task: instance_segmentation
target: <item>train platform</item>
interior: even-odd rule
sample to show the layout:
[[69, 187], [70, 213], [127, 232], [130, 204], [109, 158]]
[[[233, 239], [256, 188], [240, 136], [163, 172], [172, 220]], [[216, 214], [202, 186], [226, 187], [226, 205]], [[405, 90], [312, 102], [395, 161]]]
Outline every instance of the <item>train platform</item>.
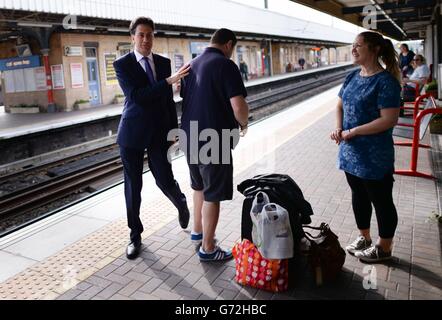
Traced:
[[[440, 225], [429, 217], [439, 210], [437, 184], [432, 180], [396, 175], [393, 196], [400, 216], [393, 252], [394, 260], [380, 264], [364, 264], [354, 257], [347, 255], [342, 274], [336, 282], [317, 288], [308, 270], [299, 273], [295, 287], [285, 293], [276, 294], [239, 286], [234, 280], [235, 270], [234, 261], [210, 264], [200, 262], [190, 239], [190, 230], [183, 231], [178, 223], [176, 210], [157, 188], [151, 174], [147, 172], [144, 176], [142, 218], [145, 228], [142, 254], [134, 261], [127, 260], [124, 254], [128, 239], [124, 205], [123, 185], [119, 185], [53, 216], [0, 239], [0, 299], [119, 300], [223, 300], [373, 299], [440, 299], [442, 295], [441, 232]], [[336, 168], [337, 148], [328, 136], [334, 125], [338, 86], [257, 123], [251, 126], [247, 135], [234, 151], [234, 180], [235, 186], [244, 180], [262, 173], [288, 173], [298, 184], [314, 209], [313, 226], [325, 221], [338, 236], [343, 247], [358, 235], [351, 207], [351, 194], [343, 173]], [[222, 203], [219, 224], [216, 233], [222, 247], [231, 248], [240, 238], [241, 211], [243, 196], [235, 191], [233, 201]], [[173, 162], [174, 173], [188, 199], [192, 199], [185, 159], [181, 157]], [[397, 147], [396, 152], [396, 167], [407, 167], [410, 160], [410, 148]], [[429, 152], [420, 152], [418, 165], [422, 170], [432, 171]], [[376, 221], [373, 217], [372, 228], [376, 237]], [[366, 288], [370, 279], [370, 289]]]
[[[122, 104], [117, 104], [113, 105], [102, 105], [82, 110], [78, 110], [70, 112], [50, 113], [26, 114], [16, 114], [0, 113], [0, 140], [8, 139], [26, 135], [69, 126], [121, 115], [122, 111]], [[271, 82], [280, 81], [288, 79], [295, 79], [306, 75], [350, 65], [352, 63], [340, 63], [340, 64], [299, 71], [275, 76], [256, 79], [251, 80], [245, 83], [246, 88], [250, 88], [256, 86], [264, 85]], [[176, 102], [182, 101], [178, 94], [175, 98]]]

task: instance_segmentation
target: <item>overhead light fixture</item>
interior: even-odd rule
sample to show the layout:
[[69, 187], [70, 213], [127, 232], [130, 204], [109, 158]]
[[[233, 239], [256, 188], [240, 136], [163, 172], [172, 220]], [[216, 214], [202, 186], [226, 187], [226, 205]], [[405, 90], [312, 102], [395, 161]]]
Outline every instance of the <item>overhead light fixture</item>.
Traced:
[[96, 28], [97, 27], [92, 26], [79, 25], [76, 29], [90, 30], [94, 31]]
[[165, 34], [168, 35], [174, 35], [179, 36], [181, 33], [180, 32], [166, 31], [165, 30]]
[[49, 24], [34, 22], [21, 22], [17, 23], [17, 26], [28, 27], [41, 27], [50, 28], [54, 25], [50, 24]]
[[124, 28], [108, 28], [106, 29], [110, 32], [121, 32], [128, 33], [129, 31], [128, 29]]
[[402, 33], [404, 37], [407, 37], [407, 35], [402, 28], [398, 26], [394, 20], [382, 9], [377, 1], [378, 0], [370, 0], [370, 3], [376, 7], [376, 9], [380, 11], [390, 22], [390, 23], [396, 27], [396, 29]]

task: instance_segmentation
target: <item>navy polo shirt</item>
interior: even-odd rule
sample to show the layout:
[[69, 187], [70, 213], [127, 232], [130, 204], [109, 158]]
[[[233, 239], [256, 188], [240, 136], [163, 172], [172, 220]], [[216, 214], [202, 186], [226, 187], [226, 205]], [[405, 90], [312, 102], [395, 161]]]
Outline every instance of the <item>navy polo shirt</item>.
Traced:
[[203, 130], [208, 128], [215, 129], [220, 135], [223, 129], [237, 129], [239, 125], [235, 118], [230, 100], [232, 98], [241, 95], [246, 98], [247, 93], [238, 67], [233, 61], [224, 56], [221, 50], [215, 48], [209, 47], [199, 56], [190, 63], [191, 67], [189, 75], [182, 80], [181, 87], [181, 92], [183, 111], [181, 119], [181, 127], [189, 137], [190, 126], [190, 122], [194, 121], [198, 122], [198, 134]]

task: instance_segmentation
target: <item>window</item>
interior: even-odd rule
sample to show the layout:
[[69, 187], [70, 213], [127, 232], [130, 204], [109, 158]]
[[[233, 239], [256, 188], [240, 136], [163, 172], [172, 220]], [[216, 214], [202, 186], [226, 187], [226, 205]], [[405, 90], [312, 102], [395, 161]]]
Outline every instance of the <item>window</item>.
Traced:
[[93, 58], [97, 57], [96, 48], [85, 48], [86, 52], [86, 58]]

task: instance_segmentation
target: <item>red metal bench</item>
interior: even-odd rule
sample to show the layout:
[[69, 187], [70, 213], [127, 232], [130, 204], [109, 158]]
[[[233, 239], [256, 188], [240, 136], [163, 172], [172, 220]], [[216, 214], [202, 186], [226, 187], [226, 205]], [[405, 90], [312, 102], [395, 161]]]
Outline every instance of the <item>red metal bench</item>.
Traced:
[[431, 71], [430, 75], [423, 83], [421, 87], [419, 83], [415, 83], [415, 96], [416, 98], [414, 102], [404, 102], [405, 109], [408, 108], [413, 108], [414, 105], [417, 100], [421, 95], [421, 91], [423, 90], [424, 86], [432, 81], [432, 71]]
[[[425, 99], [427, 99], [432, 95], [430, 94], [425, 94], [417, 97], [412, 106], [410, 106], [406, 104], [401, 109], [409, 111], [413, 111], [411, 115], [413, 120], [416, 119], [417, 115], [419, 111], [425, 108], [426, 103]], [[411, 119], [408, 117], [406, 117], [410, 114], [406, 114], [405, 117], [403, 117], [399, 118], [399, 122], [404, 122], [408, 124], [410, 124], [408, 120], [405, 119]]]
[[421, 172], [417, 170], [417, 166], [419, 147], [424, 148], [430, 148], [430, 146], [420, 143], [424, 136], [428, 127], [432, 117], [436, 114], [442, 114], [442, 109], [437, 107], [435, 100], [432, 96], [429, 96], [424, 110], [420, 111], [414, 119], [409, 119], [404, 123], [403, 119], [396, 125], [393, 131], [393, 135], [410, 139], [412, 139], [412, 142], [395, 142], [395, 145], [411, 147], [412, 153], [411, 152], [410, 170], [396, 170], [395, 173], [402, 175], [427, 178], [435, 178], [433, 175]]

